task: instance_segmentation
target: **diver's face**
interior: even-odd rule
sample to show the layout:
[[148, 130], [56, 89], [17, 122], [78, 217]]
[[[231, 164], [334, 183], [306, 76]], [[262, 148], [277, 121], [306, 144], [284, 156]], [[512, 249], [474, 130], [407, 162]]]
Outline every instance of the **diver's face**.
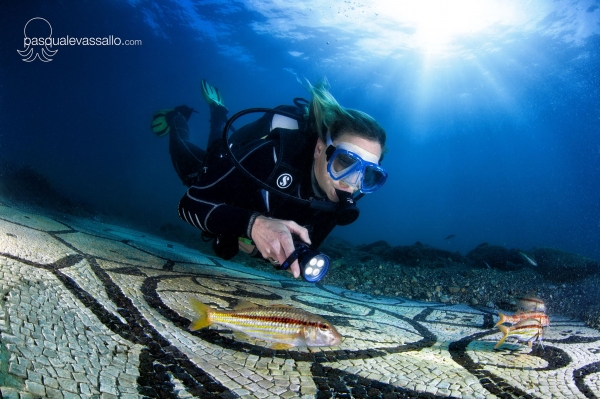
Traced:
[[[320, 187], [326, 194], [329, 199], [334, 202], [338, 202], [339, 200], [335, 191], [337, 189], [342, 191], [346, 191], [353, 194], [358, 188], [349, 185], [340, 180], [333, 180], [327, 170], [327, 158], [326, 154], [327, 144], [320, 139], [318, 139], [315, 149], [314, 156], [315, 160], [314, 165], [314, 170], [317, 181]], [[365, 151], [373, 155], [378, 159], [381, 157], [382, 149], [378, 141], [366, 139], [351, 132], [340, 135], [332, 144], [336, 146], [343, 142], [347, 144], [359, 155]]]

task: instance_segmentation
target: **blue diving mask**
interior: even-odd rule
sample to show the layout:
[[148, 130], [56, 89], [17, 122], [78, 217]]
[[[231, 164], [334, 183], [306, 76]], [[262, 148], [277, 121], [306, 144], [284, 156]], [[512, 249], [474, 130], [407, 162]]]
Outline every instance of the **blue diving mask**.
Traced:
[[346, 184], [357, 189], [362, 193], [372, 193], [381, 187], [385, 182], [387, 178], [387, 172], [380, 166], [378, 157], [361, 148], [350, 143], [343, 142], [334, 147], [329, 132], [327, 134], [327, 148], [326, 152], [328, 163], [327, 170], [331, 178], [336, 181], [341, 181]]

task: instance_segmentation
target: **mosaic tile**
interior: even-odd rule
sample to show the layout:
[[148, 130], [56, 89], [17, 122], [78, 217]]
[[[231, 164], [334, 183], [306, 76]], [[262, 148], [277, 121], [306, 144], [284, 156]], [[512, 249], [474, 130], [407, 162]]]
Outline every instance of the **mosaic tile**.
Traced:
[[[365, 295], [331, 286], [294, 281], [276, 273], [268, 273], [218, 259], [139, 232], [99, 222], [70, 217], [59, 220], [0, 205], [0, 360], [0, 376], [2, 397], [77, 397], [272, 398], [319, 397], [394, 398], [423, 397], [491, 398], [502, 397], [523, 398], [600, 397], [600, 333], [575, 320], [553, 315], [542, 345], [527, 346], [510, 341], [495, 351], [493, 347], [501, 335], [493, 326], [497, 318], [493, 309]], [[196, 315], [189, 302], [190, 295], [214, 308], [231, 309], [243, 300], [266, 306], [276, 303], [295, 306], [327, 318], [345, 338], [338, 347], [297, 347], [286, 350], [272, 350], [265, 341], [236, 335], [226, 328], [215, 326], [192, 332], [187, 329]]]
[[121, 322], [126, 323], [126, 322], [119, 313], [114, 303], [110, 300], [103, 286], [86, 261], [84, 260], [71, 267], [62, 269], [62, 273], [69, 277], [84, 290], [95, 298], [103, 307], [121, 320]]
[[49, 264], [69, 256], [77, 254], [72, 249], [53, 239], [49, 234], [44, 231], [31, 228], [0, 219], [0, 252], [6, 255], [27, 261], [43, 264]]
[[28, 227], [40, 231], [67, 231], [71, 229], [66, 225], [49, 217], [43, 215], [27, 212], [14, 207], [4, 206], [0, 205], [0, 219], [4, 221], [9, 222], [11, 227], [18, 226]]

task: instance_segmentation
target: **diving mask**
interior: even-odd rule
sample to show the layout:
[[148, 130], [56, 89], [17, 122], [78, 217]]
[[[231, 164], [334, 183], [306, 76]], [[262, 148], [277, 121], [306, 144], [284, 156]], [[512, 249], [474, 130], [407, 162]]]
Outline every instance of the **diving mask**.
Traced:
[[328, 131], [327, 136], [327, 148], [326, 152], [328, 161], [327, 170], [331, 178], [336, 181], [341, 181], [346, 184], [355, 188], [363, 193], [372, 193], [381, 187], [385, 182], [387, 178], [387, 173], [379, 164], [379, 158], [375, 155], [355, 145], [346, 142], [342, 142], [334, 146]]

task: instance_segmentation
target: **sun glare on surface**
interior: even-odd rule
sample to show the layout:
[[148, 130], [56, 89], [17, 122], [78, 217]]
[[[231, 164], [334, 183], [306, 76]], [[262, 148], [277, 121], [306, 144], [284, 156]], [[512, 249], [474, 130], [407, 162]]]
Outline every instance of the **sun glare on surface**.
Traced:
[[491, 25], [497, 22], [496, 18], [499, 16], [496, 9], [486, 2], [479, 0], [464, 0], [458, 1], [431, 0], [424, 2], [418, 2], [419, 7], [412, 7], [413, 16], [416, 30], [416, 44], [426, 52], [436, 53], [442, 52], [446, 46], [450, 45], [453, 40], [461, 36], [471, 35], [484, 30]]
[[392, 2], [382, 1], [379, 7], [387, 9], [387, 18], [391, 19], [402, 25], [414, 28], [414, 33], [409, 40], [411, 46], [429, 54], [442, 54], [452, 48], [453, 42], [457, 39], [478, 34], [496, 26], [514, 24], [515, 14], [515, 9], [513, 1], [479, 0], [423, 0], [416, 2]]

